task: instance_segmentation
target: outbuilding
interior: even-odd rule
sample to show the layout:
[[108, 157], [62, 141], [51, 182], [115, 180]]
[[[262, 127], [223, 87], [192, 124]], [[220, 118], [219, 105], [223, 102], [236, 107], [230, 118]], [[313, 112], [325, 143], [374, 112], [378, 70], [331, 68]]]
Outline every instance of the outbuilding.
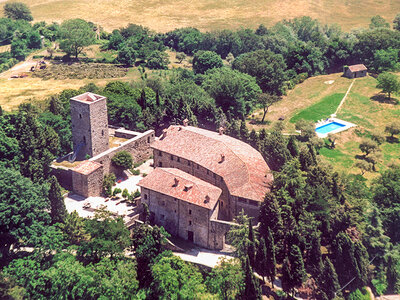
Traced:
[[352, 78], [365, 77], [367, 74], [367, 69], [364, 64], [356, 64], [358, 65], [345, 66], [344, 68], [344, 72], [343, 76], [344, 76], [348, 78]]

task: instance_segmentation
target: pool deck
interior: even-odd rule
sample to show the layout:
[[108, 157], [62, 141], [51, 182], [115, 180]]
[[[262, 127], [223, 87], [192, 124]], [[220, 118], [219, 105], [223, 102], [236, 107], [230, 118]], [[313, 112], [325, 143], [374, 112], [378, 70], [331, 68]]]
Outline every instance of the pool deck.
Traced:
[[344, 126], [331, 131], [326, 133], [322, 133], [316, 132], [316, 135], [321, 138], [325, 138], [329, 135], [327, 134], [333, 134], [341, 132], [353, 127], [358, 126], [354, 124], [346, 121], [345, 121], [332, 117], [323, 121], [317, 122], [315, 126], [316, 126], [316, 130], [318, 128], [334, 122], [341, 124], [345, 125]]

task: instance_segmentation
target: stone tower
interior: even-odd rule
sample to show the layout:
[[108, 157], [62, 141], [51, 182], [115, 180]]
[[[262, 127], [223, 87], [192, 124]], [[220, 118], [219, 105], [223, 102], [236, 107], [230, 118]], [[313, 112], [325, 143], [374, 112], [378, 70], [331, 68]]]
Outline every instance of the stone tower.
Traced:
[[82, 160], [86, 159], [86, 155], [93, 157], [109, 149], [109, 144], [108, 123], [107, 114], [106, 97], [87, 92], [83, 94], [74, 97], [70, 99], [70, 105], [72, 129], [73, 148], [74, 153], [70, 159], [73, 160], [77, 159]]

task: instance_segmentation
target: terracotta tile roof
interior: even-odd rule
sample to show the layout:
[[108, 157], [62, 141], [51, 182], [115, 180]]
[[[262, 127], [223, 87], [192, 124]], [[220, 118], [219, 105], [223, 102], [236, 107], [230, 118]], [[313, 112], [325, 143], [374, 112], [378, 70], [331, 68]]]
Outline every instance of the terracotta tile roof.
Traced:
[[87, 175], [93, 172], [102, 166], [101, 164], [93, 161], [85, 161], [80, 164], [72, 169], [75, 172], [85, 175]]
[[209, 209], [213, 209], [219, 198], [222, 192], [221, 189], [215, 186], [189, 174], [178, 169], [172, 168], [156, 168], [138, 183], [139, 186], [188, 202]]
[[[178, 156], [196, 163], [217, 174], [223, 178], [228, 188], [231, 195], [259, 201], [263, 201], [265, 195], [270, 189], [270, 185], [274, 179], [268, 166], [259, 152], [249, 145], [237, 139], [211, 131], [190, 126], [170, 126], [166, 132], [166, 137], [155, 141], [151, 145], [152, 148]], [[221, 163], [221, 155], [225, 157]]]
[[71, 99], [71, 100], [75, 100], [85, 102], [89, 102], [89, 103], [97, 101], [103, 99], [107, 98], [106, 97], [89, 92], [87, 92], [76, 96], [72, 98]]
[[351, 72], [365, 71], [368, 69], [364, 66], [366, 65], [360, 64], [356, 64], [358, 65], [352, 65], [348, 67]]

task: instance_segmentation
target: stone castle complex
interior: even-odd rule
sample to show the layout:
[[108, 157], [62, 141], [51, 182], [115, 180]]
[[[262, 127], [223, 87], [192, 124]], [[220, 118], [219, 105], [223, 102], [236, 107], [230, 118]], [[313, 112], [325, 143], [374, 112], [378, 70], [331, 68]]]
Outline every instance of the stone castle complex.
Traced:
[[[132, 154], [134, 161], [142, 161], [153, 155], [155, 169], [138, 183], [141, 188], [141, 202], [147, 205], [155, 223], [163, 226], [170, 233], [210, 249], [222, 249], [225, 242], [225, 236], [230, 227], [235, 216], [243, 210], [249, 216], [257, 220], [260, 205], [269, 191], [273, 178], [271, 171], [259, 152], [246, 143], [223, 134], [223, 130], [216, 132], [189, 126], [186, 119], [182, 126], [172, 125], [157, 139], [153, 130], [140, 133], [119, 128], [108, 128], [106, 98], [92, 93], [85, 93], [70, 99], [74, 152], [67, 157], [71, 161], [77, 160], [81, 162], [69, 167], [53, 165], [53, 170], [63, 184], [84, 197], [101, 195], [104, 175], [118, 171], [111, 162], [112, 157], [117, 153], [124, 150]], [[117, 146], [113, 145], [116, 139], [120, 142]]]
[[197, 244], [212, 249], [222, 249], [226, 232], [229, 231], [230, 221], [243, 210], [247, 215], [257, 219], [260, 205], [269, 189], [273, 179], [271, 171], [259, 152], [246, 143], [225, 135], [221, 129], [219, 133], [189, 126], [185, 122], [184, 126], [171, 126], [163, 132], [162, 137], [151, 144], [153, 151], [155, 170], [139, 182], [142, 193], [142, 202], [147, 204], [155, 222], [163, 226], [172, 233]]

